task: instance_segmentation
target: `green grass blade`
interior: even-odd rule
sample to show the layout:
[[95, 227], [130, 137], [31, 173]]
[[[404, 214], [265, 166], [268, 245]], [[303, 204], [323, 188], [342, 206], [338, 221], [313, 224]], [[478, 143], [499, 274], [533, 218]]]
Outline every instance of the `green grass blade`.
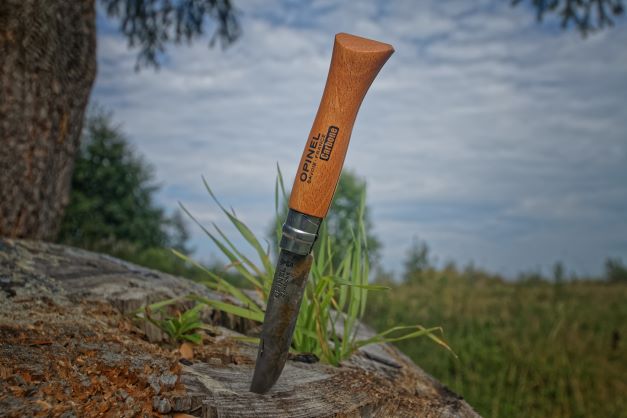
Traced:
[[192, 333], [194, 334], [190, 334], [182, 335], [180, 338], [191, 342], [198, 345], [199, 344], [202, 342], [202, 336], [196, 333]]
[[[368, 284], [370, 275], [370, 256], [368, 246], [368, 235], [366, 229], [366, 195], [365, 189], [361, 196], [358, 220], [358, 228], [360, 239], [360, 243], [363, 244], [363, 257], [362, 280], [362, 284]], [[360, 320], [364, 316], [367, 303], [369, 289], [363, 287], [362, 292], [362, 301], [360, 315], [359, 314]]]
[[197, 322], [183, 323], [181, 324], [179, 328], [179, 334], [183, 335], [188, 333], [190, 331], [201, 328], [203, 324], [199, 321], [195, 321]]
[[190, 295], [188, 299], [194, 300], [198, 302], [203, 303], [218, 310], [238, 316], [244, 318], [253, 320], [259, 322], [263, 322], [264, 316], [262, 312], [258, 312], [247, 308], [242, 307], [226, 302], [215, 300], [209, 299], [201, 296], [195, 295]]
[[[345, 282], [350, 282], [351, 276], [350, 277], [351, 270], [350, 268], [352, 260], [352, 250], [349, 248], [342, 262], [339, 273], [340, 274], [339, 278]], [[338, 303], [340, 310], [344, 310], [349, 294], [349, 289], [346, 287], [342, 287], [340, 290], [339, 300]]]
[[252, 343], [258, 345], [260, 344], [260, 339], [259, 337], [239, 336], [231, 336], [228, 338], [237, 341], [248, 343]]
[[233, 252], [241, 261], [249, 266], [254, 272], [258, 276], [263, 276], [263, 274], [259, 268], [248, 258], [241, 252], [239, 250], [219, 227], [214, 223], [211, 224], [224, 241], [230, 247]]
[[[367, 302], [368, 294], [368, 290], [375, 290], [368, 284], [369, 282], [370, 267], [367, 252], [364, 257], [362, 273], [363, 281], [361, 286], [359, 286], [361, 290], [362, 294], [361, 301], [361, 310], [359, 316], [360, 320], [364, 315]], [[364, 249], [364, 253], [368, 250]], [[384, 288], [386, 286], [380, 286]]]
[[140, 307], [134, 311], [135, 315], [145, 312], [146, 309], [150, 312], [160, 311], [162, 308], [176, 303], [186, 298], [182, 296], [178, 297], [169, 299], [161, 301], [155, 303]]
[[264, 287], [245, 267], [241, 262], [237, 256], [232, 252], [205, 227], [179, 202], [179, 204], [182, 209], [205, 233], [216, 245], [220, 250], [229, 260], [233, 265], [236, 270], [249, 281], [254, 284], [257, 288], [263, 289]]
[[225, 209], [214, 194], [203, 175], [202, 179], [206, 189], [212, 198], [229, 219], [244, 238], [256, 251], [264, 267], [268, 272], [273, 270], [273, 267], [263, 248], [257, 238], [247, 226], [235, 216]]
[[286, 203], [289, 199], [287, 195], [283, 179], [282, 172], [281, 172], [279, 164], [277, 162], [277, 176], [281, 191], [283, 200]]
[[223, 289], [234, 297], [244, 305], [255, 311], [261, 312], [261, 308], [248, 296], [241, 290], [205, 267], [176, 250], [172, 249], [172, 252], [178, 257], [186, 261], [191, 263], [200, 269], [216, 282], [216, 286], [207, 286], [217, 291]]
[[331, 276], [334, 282], [339, 285], [353, 287], [363, 289], [372, 290], [377, 291], [388, 290], [391, 288], [388, 286], [380, 285], [360, 284], [349, 281], [336, 276]]
[[[376, 343], [384, 343], [395, 342], [422, 336], [426, 336], [439, 345], [445, 348], [449, 351], [456, 357], [457, 357], [448, 344], [434, 334], [437, 331], [442, 332], [442, 328], [440, 327], [425, 328], [421, 326], [396, 326], [365, 340], [359, 340], [354, 343], [357, 348]], [[387, 337], [389, 334], [400, 331], [406, 330], [408, 329], [416, 329], [416, 331], [396, 337]]]

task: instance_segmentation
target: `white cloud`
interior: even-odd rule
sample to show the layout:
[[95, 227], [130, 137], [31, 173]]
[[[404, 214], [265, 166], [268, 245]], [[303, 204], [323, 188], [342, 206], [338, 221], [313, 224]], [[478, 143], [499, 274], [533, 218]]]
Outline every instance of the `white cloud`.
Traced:
[[[237, 3], [242, 12], [243, 37], [228, 50], [208, 49], [203, 42], [169, 49], [168, 63], [159, 71], [133, 72], [135, 56], [120, 36], [102, 33], [98, 38], [99, 70], [94, 99], [114, 110], [116, 118], [144, 155], [156, 165], [158, 178], [163, 185], [162, 202], [171, 208], [180, 199], [205, 220], [225, 225], [203, 190], [200, 175], [205, 174], [214, 189], [262, 234], [272, 216], [275, 164], [278, 160], [290, 184], [322, 91], [335, 32], [350, 32], [392, 43], [397, 51], [374, 83], [359, 113], [346, 163], [367, 179], [375, 226], [384, 243], [384, 262], [389, 269], [399, 265], [415, 234], [429, 241], [442, 259], [470, 260], [510, 274], [529, 267], [546, 266], [558, 258], [588, 273], [598, 271], [605, 256], [626, 253], [627, 224], [615, 214], [627, 210], [627, 108], [626, 104], [627, 30], [624, 24], [583, 40], [576, 32], [549, 32], [535, 22], [535, 16], [527, 10], [487, 1], [433, 2], [314, 2], [308, 5], [289, 1]], [[209, 247], [195, 234], [196, 244], [205, 252]]]

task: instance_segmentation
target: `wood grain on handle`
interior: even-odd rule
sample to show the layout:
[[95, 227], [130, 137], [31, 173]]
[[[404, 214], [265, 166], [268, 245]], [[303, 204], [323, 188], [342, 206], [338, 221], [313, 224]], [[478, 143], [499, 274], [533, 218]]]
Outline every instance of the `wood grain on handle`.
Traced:
[[302, 213], [321, 218], [326, 216], [337, 185], [347, 151], [352, 130], [359, 108], [371, 84], [385, 63], [395, 50], [391, 45], [347, 34], [336, 34], [331, 63], [323, 96], [301, 159], [293, 186], [289, 204], [290, 208]]

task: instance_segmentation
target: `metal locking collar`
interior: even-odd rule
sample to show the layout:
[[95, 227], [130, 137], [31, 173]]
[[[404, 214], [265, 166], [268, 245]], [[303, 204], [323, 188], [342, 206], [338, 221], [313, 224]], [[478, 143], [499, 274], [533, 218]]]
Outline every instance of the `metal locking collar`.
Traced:
[[314, 244], [322, 219], [304, 214], [290, 209], [286, 220], [282, 228], [282, 236], [280, 244], [280, 248], [300, 255], [306, 255], [310, 253]]

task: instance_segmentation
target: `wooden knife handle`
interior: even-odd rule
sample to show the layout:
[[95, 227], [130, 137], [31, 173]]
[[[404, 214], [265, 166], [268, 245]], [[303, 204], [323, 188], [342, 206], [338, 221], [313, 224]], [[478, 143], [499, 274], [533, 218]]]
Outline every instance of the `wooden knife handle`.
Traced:
[[336, 188], [348, 147], [353, 126], [360, 106], [371, 84], [385, 63], [395, 50], [391, 45], [343, 33], [335, 35], [332, 58], [324, 92], [307, 142], [296, 175], [289, 203], [289, 208], [311, 216], [322, 218], [326, 216]]

